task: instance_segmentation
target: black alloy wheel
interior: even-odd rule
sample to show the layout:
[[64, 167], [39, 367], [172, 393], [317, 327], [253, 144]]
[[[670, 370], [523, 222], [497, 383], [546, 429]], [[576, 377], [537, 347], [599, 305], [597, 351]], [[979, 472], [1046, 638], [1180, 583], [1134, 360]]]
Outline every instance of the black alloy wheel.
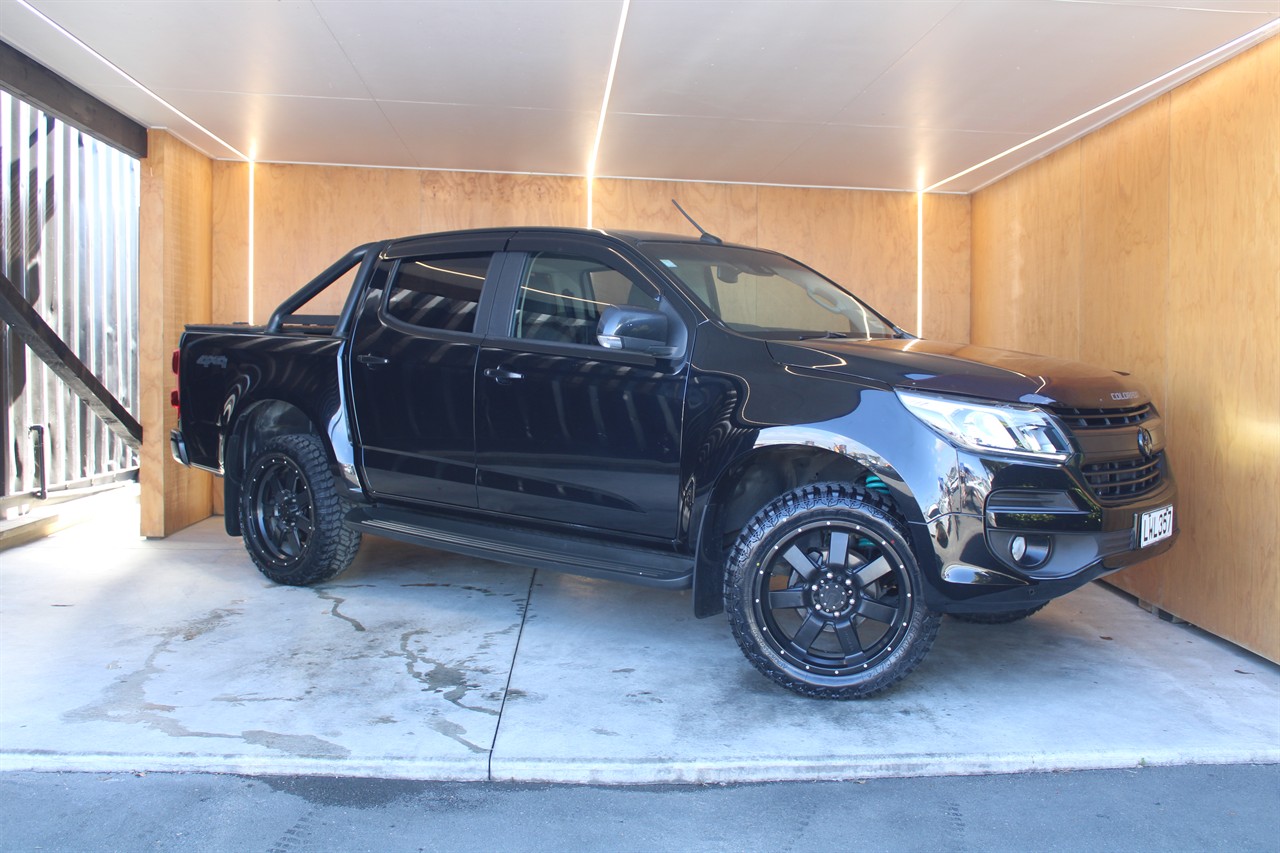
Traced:
[[754, 606], [757, 619], [765, 626], [784, 655], [815, 674], [839, 676], [857, 668], [866, 669], [889, 653], [905, 633], [913, 595], [910, 580], [893, 547], [859, 524], [837, 524], [825, 521], [799, 527], [773, 547], [765, 563], [756, 573]]
[[303, 556], [312, 539], [315, 529], [314, 507], [305, 475], [295, 461], [283, 453], [272, 453], [259, 460], [259, 469], [253, 478], [252, 521], [254, 535], [270, 560], [283, 565], [299, 561]]
[[248, 466], [241, 494], [241, 524], [246, 549], [262, 573], [279, 584], [308, 585], [329, 579], [349, 567], [362, 541], [359, 532], [346, 528], [343, 523], [344, 510], [328, 468], [328, 461], [320, 439], [311, 435], [282, 435], [270, 440]]
[[726, 586], [726, 604], [740, 647], [756, 667], [782, 685], [806, 695], [828, 698], [864, 698], [888, 688], [913, 670], [933, 643], [939, 620], [919, 598], [919, 574], [914, 557], [884, 497], [840, 484], [829, 484], [797, 490], [770, 504], [743, 530]]

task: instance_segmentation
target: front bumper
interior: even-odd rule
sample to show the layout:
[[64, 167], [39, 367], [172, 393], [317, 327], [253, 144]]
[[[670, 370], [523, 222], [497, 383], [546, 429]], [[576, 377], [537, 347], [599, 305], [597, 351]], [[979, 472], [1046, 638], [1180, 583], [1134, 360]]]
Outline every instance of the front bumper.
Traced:
[[[1064, 476], [1057, 488], [1048, 488], [1043, 480], [1033, 489], [1008, 488], [988, 491], [980, 513], [948, 512], [922, 525], [937, 557], [937, 576], [929, 606], [943, 612], [993, 612], [1022, 609], [1045, 603], [1098, 578], [1168, 551], [1178, 538], [1177, 490], [1172, 475], [1167, 473], [1159, 487], [1133, 500], [1103, 505], [1077, 484]], [[1168, 506], [1175, 507], [1173, 535], [1146, 547], [1138, 547], [1142, 514]], [[1012, 545], [1015, 538], [1021, 538], [1035, 558], [1017, 562]]]

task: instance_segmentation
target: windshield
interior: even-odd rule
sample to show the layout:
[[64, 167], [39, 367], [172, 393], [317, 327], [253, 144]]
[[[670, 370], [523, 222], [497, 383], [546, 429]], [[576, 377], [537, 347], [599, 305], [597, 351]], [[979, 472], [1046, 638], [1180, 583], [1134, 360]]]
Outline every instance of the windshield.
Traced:
[[675, 274], [707, 310], [733, 330], [755, 336], [776, 339], [804, 339], [818, 336], [868, 340], [897, 337], [896, 330], [860, 301], [818, 273], [780, 255], [757, 250], [702, 244], [647, 242], [639, 246], [646, 255]]

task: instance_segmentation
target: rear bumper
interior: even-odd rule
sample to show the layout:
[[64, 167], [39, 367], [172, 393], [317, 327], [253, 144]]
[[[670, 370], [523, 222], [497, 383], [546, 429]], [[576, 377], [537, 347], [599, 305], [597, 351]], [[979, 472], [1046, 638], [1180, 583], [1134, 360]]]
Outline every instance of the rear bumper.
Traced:
[[171, 453], [174, 459], [179, 463], [185, 466], [190, 466], [191, 464], [185, 441], [180, 429], [172, 429], [169, 434]]

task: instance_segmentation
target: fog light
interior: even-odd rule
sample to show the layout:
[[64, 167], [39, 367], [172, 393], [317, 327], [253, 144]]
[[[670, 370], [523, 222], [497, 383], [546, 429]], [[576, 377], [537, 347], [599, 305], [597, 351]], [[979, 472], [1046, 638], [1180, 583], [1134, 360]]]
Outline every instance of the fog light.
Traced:
[[1052, 550], [1052, 542], [1050, 537], [1039, 534], [1014, 534], [1007, 541], [1006, 545], [1009, 556], [1015, 564], [1025, 569], [1032, 569], [1040, 567], [1047, 562]]

